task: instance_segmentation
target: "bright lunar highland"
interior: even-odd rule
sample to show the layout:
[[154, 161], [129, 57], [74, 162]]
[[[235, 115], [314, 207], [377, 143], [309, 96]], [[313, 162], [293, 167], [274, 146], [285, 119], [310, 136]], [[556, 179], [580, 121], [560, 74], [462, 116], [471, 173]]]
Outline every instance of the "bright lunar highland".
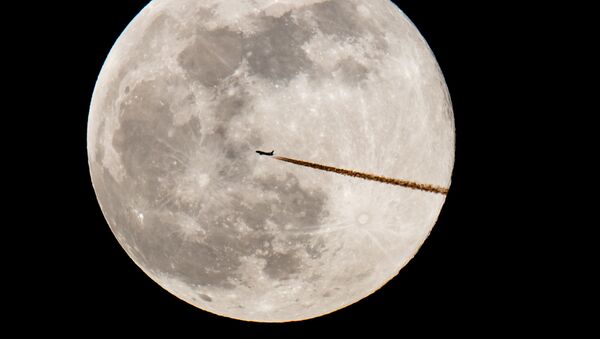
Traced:
[[415, 255], [435, 223], [446, 196], [309, 169], [255, 154], [255, 150], [275, 150], [275, 154], [390, 177], [449, 187], [454, 160], [454, 117], [445, 81], [431, 50], [411, 21], [390, 0], [154, 0], [140, 12], [117, 40], [101, 71], [93, 94], [88, 125], [88, 153], [92, 182], [104, 216], [124, 250], [147, 275], [175, 296], [201, 309], [228, 317], [250, 321], [281, 322], [307, 319], [332, 312], [368, 296], [389, 281]]

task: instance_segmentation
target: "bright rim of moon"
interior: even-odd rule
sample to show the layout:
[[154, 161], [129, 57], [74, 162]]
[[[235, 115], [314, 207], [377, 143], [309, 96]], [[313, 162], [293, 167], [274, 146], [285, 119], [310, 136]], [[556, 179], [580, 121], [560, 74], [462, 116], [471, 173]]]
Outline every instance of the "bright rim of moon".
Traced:
[[154, 0], [131, 22], [113, 47], [101, 71], [92, 99], [88, 130], [88, 154], [93, 185], [104, 215], [120, 244], [145, 273], [169, 292], [198, 308], [224, 316], [248, 321], [281, 322], [306, 319], [333, 312], [369, 295], [389, 281], [413, 257], [431, 231], [446, 196], [313, 170], [257, 155], [255, 149], [337, 167], [448, 187], [454, 161], [454, 123], [452, 109], [444, 78], [429, 47], [409, 19], [389, 0]]

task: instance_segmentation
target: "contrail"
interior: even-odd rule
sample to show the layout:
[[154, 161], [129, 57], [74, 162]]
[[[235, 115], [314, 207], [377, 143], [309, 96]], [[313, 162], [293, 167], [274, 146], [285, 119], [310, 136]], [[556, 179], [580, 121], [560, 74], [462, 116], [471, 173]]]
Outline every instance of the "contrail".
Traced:
[[383, 183], [405, 187], [418, 190], [446, 195], [448, 192], [448, 188], [425, 184], [399, 179], [390, 178], [382, 176], [350, 170], [338, 168], [300, 160], [279, 156], [273, 156], [274, 159], [320, 170], [332, 172], [339, 174]]

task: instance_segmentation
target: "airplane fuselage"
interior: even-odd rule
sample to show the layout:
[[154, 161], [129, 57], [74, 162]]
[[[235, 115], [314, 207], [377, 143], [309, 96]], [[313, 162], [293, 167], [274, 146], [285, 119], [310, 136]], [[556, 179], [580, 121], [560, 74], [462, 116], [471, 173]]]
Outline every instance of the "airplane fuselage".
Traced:
[[265, 152], [258, 150], [255, 152], [259, 154], [259, 155], [272, 156], [274, 155], [274, 150], [270, 152]]

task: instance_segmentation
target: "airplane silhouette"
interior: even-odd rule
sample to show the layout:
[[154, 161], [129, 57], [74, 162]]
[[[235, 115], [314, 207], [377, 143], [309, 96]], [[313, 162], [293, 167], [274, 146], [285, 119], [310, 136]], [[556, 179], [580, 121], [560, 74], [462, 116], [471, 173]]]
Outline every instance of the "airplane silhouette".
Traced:
[[270, 152], [265, 152], [258, 150], [255, 152], [258, 153], [260, 155], [273, 156], [274, 154], [274, 150], [273, 150]]

